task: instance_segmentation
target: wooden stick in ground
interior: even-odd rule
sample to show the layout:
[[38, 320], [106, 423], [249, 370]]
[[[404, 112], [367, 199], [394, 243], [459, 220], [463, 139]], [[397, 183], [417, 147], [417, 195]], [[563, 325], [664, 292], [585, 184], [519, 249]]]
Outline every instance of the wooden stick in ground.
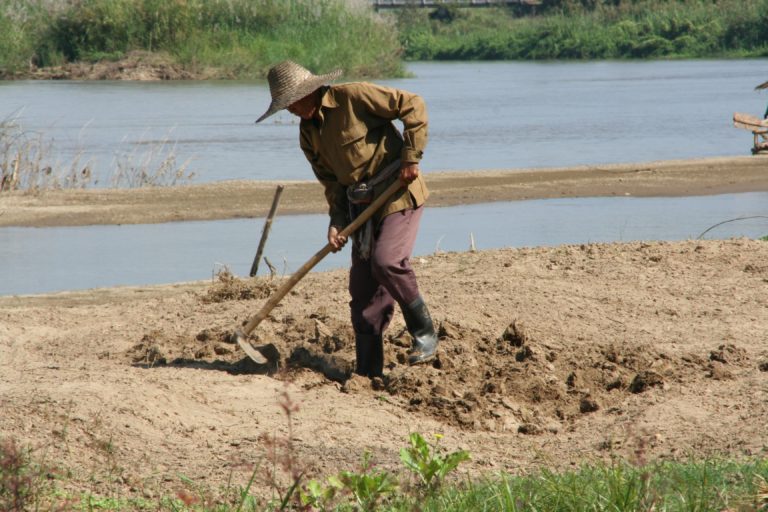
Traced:
[[271, 226], [284, 186], [282, 185], [278, 185], [274, 196], [273, 201], [264, 225], [260, 242], [253, 262], [250, 271], [250, 277], [254, 277], [257, 273], [259, 264]]
[[[237, 329], [234, 334], [238, 344], [253, 361], [260, 364], [267, 364], [267, 360], [259, 351], [253, 348], [246, 338], [268, 315], [280, 301], [313, 267], [332, 251], [332, 246], [328, 243], [295, 272], [282, 286], [273, 293], [264, 305], [245, 325], [242, 329]], [[353, 233], [380, 209], [389, 198], [404, 185], [397, 179], [351, 223], [342, 230], [339, 236], [349, 237]]]

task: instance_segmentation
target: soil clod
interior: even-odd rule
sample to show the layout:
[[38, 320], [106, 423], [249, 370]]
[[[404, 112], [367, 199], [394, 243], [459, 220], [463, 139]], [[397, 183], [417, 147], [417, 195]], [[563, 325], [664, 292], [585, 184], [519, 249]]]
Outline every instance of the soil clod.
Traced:
[[652, 387], [658, 387], [663, 386], [664, 382], [662, 376], [655, 372], [651, 371], [642, 371], [636, 374], [629, 386], [629, 391], [636, 394], [645, 392]]

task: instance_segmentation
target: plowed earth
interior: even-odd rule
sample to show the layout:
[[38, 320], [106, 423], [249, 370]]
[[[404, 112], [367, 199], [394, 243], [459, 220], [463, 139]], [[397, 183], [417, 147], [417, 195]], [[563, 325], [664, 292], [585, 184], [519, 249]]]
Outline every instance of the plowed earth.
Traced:
[[[473, 459], [461, 471], [474, 475], [502, 469], [518, 473], [540, 468], [567, 469], [583, 463], [622, 457], [629, 460], [680, 459], [718, 455], [737, 457], [765, 455], [768, 432], [768, 248], [767, 242], [742, 240], [602, 244], [431, 255], [414, 261], [421, 288], [441, 333], [439, 355], [431, 364], [413, 367], [404, 364], [410, 340], [398, 311], [386, 334], [384, 379], [353, 377], [354, 343], [348, 317], [345, 271], [308, 274], [257, 329], [250, 341], [271, 359], [267, 366], [253, 364], [229, 338], [233, 330], [259, 309], [281, 278], [248, 280], [225, 275], [212, 282], [0, 298], [0, 438], [13, 438], [36, 449], [34, 453], [69, 476], [66, 481], [76, 489], [152, 498], [188, 487], [181, 475], [212, 491], [246, 483], [255, 464], [266, 460], [277, 439], [289, 439], [306, 476], [315, 477], [357, 467], [366, 449], [379, 467], [398, 469], [398, 452], [411, 432], [442, 433], [445, 449], [467, 448]], [[257, 477], [256, 491], [269, 493], [267, 481]]]

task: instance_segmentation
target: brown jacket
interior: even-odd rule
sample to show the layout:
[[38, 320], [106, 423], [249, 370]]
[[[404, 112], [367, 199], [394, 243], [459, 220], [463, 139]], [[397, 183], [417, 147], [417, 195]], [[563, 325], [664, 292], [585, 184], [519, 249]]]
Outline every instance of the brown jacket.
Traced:
[[[420, 162], [427, 140], [427, 115], [425, 105], [421, 97], [409, 92], [367, 83], [348, 83], [321, 88], [319, 119], [302, 120], [300, 124], [300, 145], [317, 178], [324, 186], [332, 225], [343, 226], [349, 223], [346, 187], [369, 178], [398, 158], [405, 162]], [[401, 191], [383, 206], [379, 218], [395, 212], [423, 205], [429, 195], [423, 177], [420, 176], [408, 186], [408, 193]], [[396, 171], [391, 177], [375, 187], [376, 196], [384, 191], [400, 175]], [[399, 118], [404, 126], [402, 137], [392, 121]]]

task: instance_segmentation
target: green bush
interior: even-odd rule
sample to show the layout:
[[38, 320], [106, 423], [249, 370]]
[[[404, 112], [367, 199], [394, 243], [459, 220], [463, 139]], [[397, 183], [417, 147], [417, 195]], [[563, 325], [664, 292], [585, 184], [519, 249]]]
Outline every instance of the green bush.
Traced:
[[[69, 62], [119, 58], [132, 51], [162, 52], [190, 71], [215, 69], [214, 76], [243, 78], [262, 77], [269, 66], [280, 60], [295, 59], [315, 71], [323, 71], [342, 66], [350, 76], [402, 75], [401, 50], [395, 27], [368, 8], [352, 5], [346, 0], [82, 0], [75, 2], [48, 2], [44, 10], [38, 0], [13, 0], [15, 8], [30, 13], [16, 31], [3, 31], [0, 36], [0, 73], [7, 75], [20, 68], [22, 63], [32, 61], [43, 67]], [[8, 15], [0, 14], [0, 28], [9, 26]]]
[[466, 9], [464, 15], [447, 21], [421, 18], [419, 23], [403, 22], [403, 17], [397, 18], [406, 59], [476, 59], [489, 60], [512, 59], [594, 59], [734, 56], [759, 56], [768, 53], [768, 2], [761, 0], [717, 0], [713, 1], [685, 0], [678, 1], [642, 0], [617, 2], [550, 2], [542, 15], [522, 17], [512, 9]]
[[376, 14], [365, 0], [69, 0], [7, 0], [0, 8], [0, 77], [27, 73], [31, 66], [50, 66], [73, 62], [120, 58], [133, 51], [161, 52], [177, 65], [194, 74], [225, 78], [262, 78], [269, 66], [283, 59], [295, 59], [317, 73], [343, 66], [348, 78], [401, 76], [404, 72], [401, 60], [457, 60], [675, 58], [768, 56], [768, 1], [756, 0], [546, 0], [537, 14], [522, 13], [519, 8], [451, 9], [434, 10], [411, 7]]
[[25, 0], [7, 0], [7, 3], [0, 5], [0, 75], [12, 76], [18, 72], [26, 72], [33, 64], [38, 63], [35, 49], [37, 42], [41, 37], [42, 27], [47, 24], [45, 17], [47, 11], [29, 3]]

